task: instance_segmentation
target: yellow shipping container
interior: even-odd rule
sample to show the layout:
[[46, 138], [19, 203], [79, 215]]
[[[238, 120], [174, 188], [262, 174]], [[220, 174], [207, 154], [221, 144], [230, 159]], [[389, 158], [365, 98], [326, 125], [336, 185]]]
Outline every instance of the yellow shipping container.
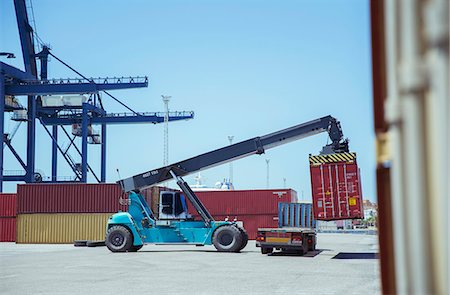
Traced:
[[16, 243], [25, 243], [56, 244], [73, 243], [74, 240], [104, 240], [105, 236], [107, 220], [114, 213], [108, 213], [94, 214], [19, 214], [17, 217], [17, 232]]

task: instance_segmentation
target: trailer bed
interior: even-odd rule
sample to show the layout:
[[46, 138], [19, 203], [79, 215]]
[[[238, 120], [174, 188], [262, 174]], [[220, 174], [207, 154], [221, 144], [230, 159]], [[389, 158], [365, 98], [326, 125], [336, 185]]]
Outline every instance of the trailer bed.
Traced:
[[314, 251], [316, 244], [316, 232], [314, 229], [301, 227], [283, 227], [279, 228], [259, 228], [257, 233], [256, 246], [261, 248], [261, 254], [268, 254], [272, 253], [274, 249], [284, 251], [292, 251], [303, 255], [310, 251]]
[[311, 229], [312, 228], [294, 227], [284, 227], [282, 228], [258, 228], [258, 231], [265, 232], [274, 232], [285, 233], [290, 232], [290, 233], [294, 232], [299, 233], [315, 233], [315, 230]]

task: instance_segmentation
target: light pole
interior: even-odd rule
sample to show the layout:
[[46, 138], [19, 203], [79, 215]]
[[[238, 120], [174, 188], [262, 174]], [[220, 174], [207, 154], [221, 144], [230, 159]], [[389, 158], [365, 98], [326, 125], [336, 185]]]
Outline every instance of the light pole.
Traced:
[[164, 149], [163, 162], [163, 166], [167, 166], [169, 161], [169, 148], [168, 129], [169, 113], [169, 109], [168, 104], [171, 97], [172, 96], [169, 96], [161, 95], [164, 105], [165, 109], [164, 118]]
[[283, 183], [285, 189], [286, 187], [286, 178], [283, 178]]
[[[230, 188], [233, 183], [233, 165], [231, 161], [229, 164], [229, 178]], [[234, 136], [228, 136], [228, 139], [231, 146], [232, 144], [232, 142], [234, 138]]]
[[269, 165], [270, 159], [266, 159], [266, 161], [265, 159], [267, 167], [266, 174], [267, 172], [266, 177], [266, 188], [269, 189]]

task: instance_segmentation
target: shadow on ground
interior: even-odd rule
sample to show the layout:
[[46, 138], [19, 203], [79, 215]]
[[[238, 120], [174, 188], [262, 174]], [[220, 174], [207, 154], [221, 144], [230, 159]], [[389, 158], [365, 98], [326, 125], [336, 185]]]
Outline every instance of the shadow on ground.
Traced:
[[365, 253], [357, 252], [340, 252], [331, 259], [377, 259], [379, 258], [379, 254], [377, 253], [363, 252]]
[[[138, 250], [140, 251], [134, 253], [137, 253], [184, 253], [188, 252], [199, 253], [222, 253], [231, 254], [235, 252], [220, 252], [214, 249], [213, 250], [185, 249], [175, 249], [173, 250]], [[247, 254], [255, 251], [244, 251], [246, 250], [238, 252], [238, 254]], [[132, 253], [134, 252], [126, 252], [128, 253]]]
[[309, 258], [317, 256], [319, 254], [324, 251], [329, 251], [331, 250], [323, 249], [317, 249], [314, 251], [310, 251], [308, 252], [304, 255], [294, 252], [284, 251], [280, 251], [274, 252], [268, 255], [269, 256], [290, 256], [305, 257], [309, 257]]

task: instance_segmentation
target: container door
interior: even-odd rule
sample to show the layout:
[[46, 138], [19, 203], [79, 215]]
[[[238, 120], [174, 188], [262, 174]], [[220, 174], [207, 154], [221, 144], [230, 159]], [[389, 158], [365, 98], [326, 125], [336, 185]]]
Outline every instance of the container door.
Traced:
[[333, 164], [334, 177], [336, 198], [335, 200], [338, 205], [337, 207], [337, 211], [335, 216], [340, 219], [350, 218], [349, 212], [349, 197], [347, 188], [346, 177], [346, 163]]
[[347, 199], [348, 207], [348, 217], [353, 219], [354, 218], [363, 218], [362, 202], [361, 189], [361, 185], [359, 179], [359, 173], [358, 168], [356, 164], [343, 164], [345, 185], [345, 198]]
[[316, 166], [311, 166], [311, 176], [312, 188], [314, 211], [314, 217], [317, 219], [326, 220], [333, 219], [335, 215], [335, 205], [333, 185], [333, 179], [332, 172], [329, 166], [330, 165], [323, 164]]
[[321, 166], [323, 176], [322, 178], [324, 191], [322, 193], [324, 196], [325, 211], [324, 212], [324, 218], [329, 219], [334, 219], [336, 216], [337, 205], [336, 200], [335, 179], [332, 167], [333, 166], [325, 164]]
[[346, 153], [342, 154], [335, 154], [314, 156], [310, 156], [310, 164], [314, 217], [318, 220], [329, 220], [350, 219], [363, 218], [362, 199], [362, 193], [358, 167], [356, 161], [356, 154], [352, 153]]

